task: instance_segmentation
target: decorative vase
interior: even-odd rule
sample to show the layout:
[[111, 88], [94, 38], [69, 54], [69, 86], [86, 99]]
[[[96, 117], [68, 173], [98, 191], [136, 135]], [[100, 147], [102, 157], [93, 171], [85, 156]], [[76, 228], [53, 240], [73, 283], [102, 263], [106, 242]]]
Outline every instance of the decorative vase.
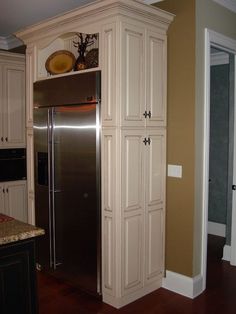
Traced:
[[84, 53], [81, 54], [81, 52], [75, 62], [74, 67], [74, 71], [77, 71], [86, 69], [86, 65]]

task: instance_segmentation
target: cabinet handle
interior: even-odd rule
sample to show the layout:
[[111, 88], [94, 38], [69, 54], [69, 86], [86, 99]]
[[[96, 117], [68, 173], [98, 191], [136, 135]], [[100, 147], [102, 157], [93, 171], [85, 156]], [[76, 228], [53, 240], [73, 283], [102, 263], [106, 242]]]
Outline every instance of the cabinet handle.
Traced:
[[2, 136], [1, 139], [2, 143], [4, 140], [4, 138]]
[[8, 137], [5, 138], [6, 142], [8, 142]]
[[3, 193], [5, 193], [5, 189], [3, 187]]
[[7, 194], [8, 192], [8, 187], [6, 190]]
[[146, 119], [148, 116], [150, 120], [151, 117], [151, 111], [147, 112], [146, 110], [143, 114], [143, 115]]
[[151, 143], [151, 139], [148, 137], [149, 138], [145, 138], [143, 141], [143, 142], [145, 145], [145, 147], [148, 143], [149, 147]]

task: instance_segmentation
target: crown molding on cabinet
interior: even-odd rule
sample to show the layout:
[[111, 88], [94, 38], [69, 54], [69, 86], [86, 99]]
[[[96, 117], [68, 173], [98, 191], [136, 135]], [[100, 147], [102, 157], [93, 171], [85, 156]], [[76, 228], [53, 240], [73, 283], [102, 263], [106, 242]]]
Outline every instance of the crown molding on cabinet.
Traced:
[[11, 35], [10, 36], [4, 37], [0, 37], [0, 49], [9, 50], [19, 46], [23, 45], [23, 43], [19, 38], [18, 40], [15, 36]]
[[236, 13], [236, 1], [234, 0], [213, 0], [213, 1], [226, 8]]
[[164, 0], [144, 0], [143, 2], [146, 4], [152, 4], [157, 3], [162, 1]]
[[[6, 37], [1, 37], [0, 35], [0, 49], [9, 50], [19, 46], [23, 45], [23, 42], [15, 37], [16, 36], [11, 35]], [[146, 4], [151, 4], [156, 3], [161, 1], [163, 0], [144, 0], [143, 2]]]

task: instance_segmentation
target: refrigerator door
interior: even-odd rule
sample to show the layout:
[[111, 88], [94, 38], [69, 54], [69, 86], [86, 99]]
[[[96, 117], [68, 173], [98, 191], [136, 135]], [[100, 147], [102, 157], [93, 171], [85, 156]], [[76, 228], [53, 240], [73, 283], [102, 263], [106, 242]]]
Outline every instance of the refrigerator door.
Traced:
[[48, 268], [52, 267], [52, 254], [51, 231], [51, 214], [49, 196], [49, 178], [48, 174], [49, 166], [49, 158], [48, 143], [49, 139], [48, 126], [49, 120], [48, 122], [49, 110], [47, 109], [34, 109], [34, 145], [35, 167], [35, 217], [37, 225], [41, 227], [45, 230], [45, 236], [37, 239], [36, 253], [37, 255], [37, 262], [44, 268]]
[[100, 259], [100, 235], [99, 186], [98, 181], [99, 173], [99, 165], [98, 140], [97, 136], [99, 129], [97, 108], [97, 104], [88, 104], [86, 105], [54, 107], [52, 112], [53, 120], [53, 136], [52, 159], [54, 159], [54, 193], [55, 221], [55, 251], [56, 273], [62, 278], [90, 292], [95, 293], [100, 292], [100, 267], [99, 263]]

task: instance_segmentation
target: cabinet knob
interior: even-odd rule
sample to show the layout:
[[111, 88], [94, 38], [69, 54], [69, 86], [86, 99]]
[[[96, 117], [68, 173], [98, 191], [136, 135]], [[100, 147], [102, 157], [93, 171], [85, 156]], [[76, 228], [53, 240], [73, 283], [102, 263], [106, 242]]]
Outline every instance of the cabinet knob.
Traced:
[[151, 111], [147, 111], [149, 112], [145, 111], [143, 114], [143, 115], [146, 119], [148, 116], [150, 120], [151, 117]]
[[143, 114], [143, 115], [145, 118], [146, 119], [148, 115], [147, 111], [146, 110]]
[[8, 187], [6, 190], [7, 194], [8, 192]]
[[3, 187], [3, 193], [5, 193], [5, 189]]
[[8, 137], [7, 138], [6, 136], [5, 141], [8, 142]]
[[1, 139], [2, 143], [4, 140], [4, 138], [2, 136]]
[[151, 143], [151, 139], [149, 138], [145, 138], [143, 141], [143, 142], [145, 145], [146, 147], [147, 143], [149, 146]]

